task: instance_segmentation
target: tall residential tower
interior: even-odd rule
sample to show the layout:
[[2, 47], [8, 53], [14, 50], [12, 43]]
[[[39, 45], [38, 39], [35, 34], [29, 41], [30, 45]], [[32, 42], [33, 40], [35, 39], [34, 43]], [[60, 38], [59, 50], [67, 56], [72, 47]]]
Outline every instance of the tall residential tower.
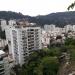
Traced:
[[29, 26], [16, 26], [9, 28], [10, 33], [9, 36], [10, 34], [10, 39], [8, 39], [9, 50], [9, 54], [11, 54], [16, 64], [20, 64], [21, 65], [25, 63], [28, 59], [28, 57], [31, 53], [32, 52], [35, 50], [38, 50], [42, 48], [41, 41], [41, 28], [39, 27], [33, 26], [35, 25], [31, 25]]

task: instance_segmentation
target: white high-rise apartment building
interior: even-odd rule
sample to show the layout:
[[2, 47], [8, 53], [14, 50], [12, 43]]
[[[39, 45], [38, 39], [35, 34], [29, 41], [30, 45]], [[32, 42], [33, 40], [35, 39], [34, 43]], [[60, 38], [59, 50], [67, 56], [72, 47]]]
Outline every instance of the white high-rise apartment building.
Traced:
[[27, 58], [29, 55], [29, 53], [30, 55], [33, 50], [37, 50], [41, 49], [41, 31], [40, 27], [30, 26], [26, 27], [20, 26], [22, 27], [18, 26], [15, 26], [17, 27], [13, 27], [8, 30], [10, 30], [10, 34], [9, 38], [10, 36], [8, 44], [10, 46], [9, 50], [9, 54], [11, 54], [16, 64], [20, 64], [20, 65], [24, 64], [27, 60]]
[[66, 31], [66, 32], [71, 31], [73, 31], [73, 26], [71, 25], [68, 25], [64, 26], [64, 27]]
[[44, 25], [44, 29], [47, 31], [54, 31], [55, 29], [55, 25], [53, 24], [49, 25]]
[[6, 20], [1, 19], [3, 20], [1, 20], [1, 25], [2, 31], [4, 31], [6, 26], [7, 26], [7, 24]]
[[9, 65], [8, 58], [4, 51], [0, 50], [0, 75], [10, 75], [10, 70]]
[[8, 25], [12, 26], [16, 25], [16, 21], [14, 20], [9, 20], [8, 23]]
[[75, 33], [75, 25], [73, 25], [73, 30]]

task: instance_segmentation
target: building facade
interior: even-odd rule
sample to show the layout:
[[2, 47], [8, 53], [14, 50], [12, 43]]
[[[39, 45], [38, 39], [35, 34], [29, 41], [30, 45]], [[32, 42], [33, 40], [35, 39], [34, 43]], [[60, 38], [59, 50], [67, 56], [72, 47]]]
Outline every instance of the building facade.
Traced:
[[20, 26], [22, 27], [17, 26], [15, 27], [13, 27], [9, 29], [10, 31], [10, 37], [8, 41], [9, 50], [9, 54], [11, 54], [16, 64], [20, 64], [20, 65], [24, 64], [27, 60], [28, 57], [31, 53], [32, 52], [35, 50], [38, 50], [42, 48], [41, 43], [41, 31], [40, 27], [34, 27], [36, 26], [32, 27], [34, 26], [29, 27], [31, 26], [27, 27], [24, 27]]

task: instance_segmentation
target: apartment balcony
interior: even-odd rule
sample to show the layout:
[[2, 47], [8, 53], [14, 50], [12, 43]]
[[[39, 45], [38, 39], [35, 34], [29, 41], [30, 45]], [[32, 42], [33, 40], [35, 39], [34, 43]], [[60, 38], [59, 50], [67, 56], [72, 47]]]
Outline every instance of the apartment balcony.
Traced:
[[34, 31], [26, 31], [29, 33], [34, 33]]
[[1, 64], [0, 65], [0, 69], [4, 67], [3, 63]]
[[34, 48], [34, 46], [30, 47], [28, 47], [28, 51], [32, 51]]
[[22, 43], [27, 44], [27, 41], [22, 41]]
[[0, 75], [5, 75], [5, 71], [1, 72], [0, 71]]
[[35, 50], [29, 50], [29, 54], [30, 54]]
[[34, 37], [29, 37], [31, 38], [27, 38], [30, 39], [34, 39]]
[[26, 40], [28, 38], [26, 37], [22, 37], [22, 40]]
[[30, 38], [34, 37], [34, 35], [28, 35], [28, 38]]
[[34, 37], [30, 37], [29, 39], [34, 39]]
[[28, 42], [30, 42], [34, 41], [34, 39], [28, 39]]
[[29, 53], [28, 52], [28, 51], [24, 49], [23, 54]]
[[28, 48], [30, 48], [34, 46], [34, 44], [28, 44]]
[[24, 43], [21, 45], [27, 47], [27, 43]]
[[35, 35], [35, 37], [39, 37], [39, 35]]
[[32, 41], [28, 41], [28, 44], [34, 44], [34, 40], [30, 40]]
[[30, 43], [34, 43], [34, 40], [28, 40], [28, 45]]
[[32, 46], [28, 47], [28, 50], [32, 50], [34, 47], [35, 46]]
[[38, 32], [35, 32], [35, 34], [38, 34]]
[[24, 55], [23, 53], [24, 57], [28, 56], [28, 53], [24, 53]]
[[4, 66], [0, 67], [0, 71], [4, 71], [4, 67], [2, 67]]
[[35, 31], [38, 31], [38, 29], [35, 29]]
[[39, 38], [35, 38], [35, 41], [39, 41]]
[[4, 68], [2, 69], [0, 69], [0, 74], [3, 73], [4, 73]]
[[29, 54], [28, 54], [24, 56], [24, 60], [28, 59]]
[[28, 50], [32, 50], [31, 46], [30, 48], [29, 46]]
[[29, 31], [28, 34], [34, 34], [34, 31]]
[[34, 37], [28, 37], [28, 39], [34, 39]]
[[27, 62], [28, 61], [28, 57], [25, 57], [24, 60], [24, 62]]
[[29, 29], [26, 31], [34, 31], [34, 29]]
[[23, 49], [23, 54], [27, 53], [27, 49]]
[[30, 34], [32, 33], [28, 34], [28, 36], [34, 36], [34, 33]]

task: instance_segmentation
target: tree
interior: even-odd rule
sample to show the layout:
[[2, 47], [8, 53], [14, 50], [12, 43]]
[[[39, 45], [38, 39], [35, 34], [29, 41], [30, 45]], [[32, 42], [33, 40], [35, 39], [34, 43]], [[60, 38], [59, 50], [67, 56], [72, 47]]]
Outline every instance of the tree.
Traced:
[[25, 63], [22, 67], [20, 71], [21, 73], [18, 74], [20, 75], [56, 75], [57, 72], [59, 67], [59, 62], [57, 57], [59, 53], [59, 48], [47, 49], [49, 48], [45, 48], [39, 51], [35, 51], [30, 55], [28, 63]]
[[75, 1], [70, 5], [69, 6], [67, 9], [69, 10], [74, 8], [75, 6]]
[[43, 75], [56, 75], [59, 67], [59, 63], [57, 57], [47, 57], [49, 56], [43, 58], [41, 63], [43, 66]]
[[42, 64], [38, 64], [38, 67], [35, 67], [34, 70], [34, 75], [43, 75], [43, 65]]
[[71, 38], [67, 38], [65, 41], [65, 45], [69, 45], [67, 46], [71, 45], [75, 45], [75, 39]]

